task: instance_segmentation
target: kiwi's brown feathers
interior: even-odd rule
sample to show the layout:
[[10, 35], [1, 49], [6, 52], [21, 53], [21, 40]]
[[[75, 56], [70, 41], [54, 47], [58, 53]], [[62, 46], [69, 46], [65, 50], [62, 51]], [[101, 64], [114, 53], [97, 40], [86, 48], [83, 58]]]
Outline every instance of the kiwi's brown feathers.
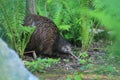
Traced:
[[34, 51], [39, 52], [44, 52], [45, 54], [49, 54], [49, 55], [53, 53], [55, 51], [57, 51], [65, 53], [66, 51], [63, 50], [65, 49], [61, 49], [66, 46], [70, 46], [70, 45], [65, 39], [60, 36], [57, 26], [54, 24], [54, 22], [47, 18], [42, 16], [34, 15], [29, 15], [27, 16], [26, 16], [24, 20], [24, 24], [22, 25], [27, 26], [32, 26], [30, 27], [35, 26], [36, 26], [36, 29], [32, 35], [28, 44], [27, 45], [25, 50], [28, 51], [36, 50]]

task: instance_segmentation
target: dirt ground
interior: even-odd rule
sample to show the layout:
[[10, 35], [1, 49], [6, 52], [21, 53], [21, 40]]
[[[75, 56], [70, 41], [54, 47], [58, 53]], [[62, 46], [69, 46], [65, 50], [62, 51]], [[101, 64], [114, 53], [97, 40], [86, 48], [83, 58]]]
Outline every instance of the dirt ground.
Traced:
[[[79, 63], [76, 59], [73, 59], [75, 58], [70, 56], [68, 57], [67, 55], [60, 55], [57, 57], [61, 57], [61, 61], [60, 62], [55, 64], [48, 68], [45, 68], [45, 73], [39, 73], [35, 72], [34, 74], [38, 77], [41, 79], [39, 80], [76, 80], [73, 78], [77, 75], [79, 76], [80, 73], [82, 75], [82, 79], [80, 80], [120, 80], [119, 70], [118, 69], [118, 73], [114, 73], [119, 75], [109, 74], [109, 72], [107, 73], [103, 73], [105, 72], [101, 73], [97, 72], [96, 74], [95, 70], [98, 68], [100, 68], [100, 64], [101, 65], [105, 66], [106, 62], [105, 63], [105, 59], [100, 59], [99, 55], [100, 56], [104, 56], [107, 57], [107, 54], [106, 49], [107, 45], [108, 45], [112, 44], [109, 42], [97, 41], [99, 42], [94, 42], [90, 47], [88, 50], [88, 52], [87, 52], [89, 56], [89, 58], [91, 58], [93, 62], [92, 61], [93, 66], [87, 69], [83, 69], [83, 71], [81, 68], [83, 65]], [[70, 78], [70, 79], [68, 78], [69, 76]], [[67, 56], [67, 58], [65, 57]], [[69, 61], [66, 61], [67, 60]]]

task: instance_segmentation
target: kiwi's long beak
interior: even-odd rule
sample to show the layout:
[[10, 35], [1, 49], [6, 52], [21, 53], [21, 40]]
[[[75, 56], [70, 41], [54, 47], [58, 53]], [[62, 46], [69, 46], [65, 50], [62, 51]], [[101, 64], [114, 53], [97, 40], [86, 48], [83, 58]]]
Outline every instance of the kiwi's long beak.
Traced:
[[73, 54], [72, 50], [70, 53], [73, 57], [79, 61], [79, 58]]

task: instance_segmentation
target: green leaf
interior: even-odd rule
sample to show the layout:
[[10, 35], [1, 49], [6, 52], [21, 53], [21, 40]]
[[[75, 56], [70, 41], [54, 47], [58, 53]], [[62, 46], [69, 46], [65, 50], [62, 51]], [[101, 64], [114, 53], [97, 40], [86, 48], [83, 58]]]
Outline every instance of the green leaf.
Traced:
[[65, 31], [63, 30], [69, 31], [70, 27], [71, 29], [70, 25], [60, 25], [59, 28], [61, 31]]

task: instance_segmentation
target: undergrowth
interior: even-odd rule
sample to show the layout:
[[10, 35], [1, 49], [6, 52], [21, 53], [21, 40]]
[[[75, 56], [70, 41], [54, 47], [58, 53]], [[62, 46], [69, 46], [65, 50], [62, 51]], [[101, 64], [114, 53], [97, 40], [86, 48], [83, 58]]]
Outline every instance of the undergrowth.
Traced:
[[[92, 64], [88, 64], [86, 58], [88, 57], [85, 52], [89, 49], [90, 45], [94, 40], [94, 35], [91, 31], [95, 28], [97, 28], [96, 22], [101, 26], [101, 25], [110, 30], [113, 31], [112, 38], [112, 44], [113, 44], [110, 49], [109, 47], [108, 54], [108, 59], [107, 61], [112, 63], [111, 59], [116, 61], [113, 63], [117, 63], [120, 59], [120, 48], [119, 50], [120, 44], [120, 32], [119, 34], [120, 27], [119, 29], [120, 23], [120, 16], [119, 18], [120, 10], [119, 11], [120, 4], [119, 6], [120, 1], [118, 0], [37, 0], [37, 10], [39, 15], [45, 16], [49, 18], [54, 21], [58, 28], [61, 35], [63, 36], [75, 46], [80, 47], [81, 47], [82, 52], [83, 54], [78, 53], [78, 54], [81, 58], [80, 63], [81, 63], [86, 66], [81, 67], [81, 70], [85, 70], [88, 66], [89, 67], [91, 68]], [[31, 35], [35, 29], [27, 27], [23, 27], [22, 25], [24, 16], [25, 16], [25, 1], [19, 0], [1, 0], [0, 3], [0, 38], [4, 39], [9, 45], [13, 48], [22, 56], [27, 43], [28, 42]], [[49, 59], [48, 60], [39, 58], [38, 60], [30, 63], [26, 63], [27, 67], [32, 71], [34, 72], [36, 70], [40, 72], [44, 72], [44, 68], [47, 67], [51, 66], [52, 64], [57, 62], [59, 60], [55, 60]], [[97, 70], [95, 71], [100, 73], [109, 72], [114, 72], [115, 69], [114, 69], [112, 65], [108, 64], [106, 68], [103, 64], [100, 69], [101, 71]], [[38, 65], [41, 63], [41, 66]], [[101, 35], [104, 36], [104, 35], [105, 34]]]
[[25, 63], [26, 67], [32, 72], [41, 72], [39, 73], [44, 72], [45, 72], [45, 68], [49, 68], [50, 67], [54, 64], [58, 63], [60, 60], [61, 59], [54, 59], [50, 58], [46, 59], [45, 57], [45, 59], [37, 58], [37, 60], [36, 61], [28, 62]]
[[[21, 57], [23, 56], [24, 50], [30, 38], [30, 37], [35, 29], [34, 28], [26, 27], [22, 26], [24, 16], [25, 12], [25, 4], [24, 0], [23, 2], [20, 0], [1, 0], [0, 5], [0, 11], [1, 9], [0, 16], [1, 14], [0, 21], [0, 37], [6, 41], [9, 45], [11, 47], [16, 50]], [[12, 4], [9, 4], [10, 3]]]

